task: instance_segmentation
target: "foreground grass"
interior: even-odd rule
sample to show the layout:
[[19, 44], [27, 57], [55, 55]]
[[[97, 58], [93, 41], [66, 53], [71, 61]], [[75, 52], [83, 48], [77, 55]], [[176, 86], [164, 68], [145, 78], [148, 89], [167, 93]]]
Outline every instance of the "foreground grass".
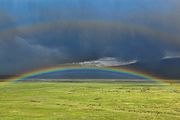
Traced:
[[110, 83], [18, 83], [16, 84], [0, 83], [0, 120], [31, 120], [29, 119], [38, 120], [180, 120], [180, 85], [162, 86], [152, 85], [148, 84], [144, 85], [132, 84]]

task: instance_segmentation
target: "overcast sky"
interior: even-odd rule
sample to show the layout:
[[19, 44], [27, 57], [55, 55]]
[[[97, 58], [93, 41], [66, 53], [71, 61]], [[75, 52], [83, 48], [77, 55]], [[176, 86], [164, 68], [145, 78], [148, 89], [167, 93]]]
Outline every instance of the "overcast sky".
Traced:
[[0, 74], [15, 74], [43, 67], [53, 66], [65, 63], [72, 63], [92, 61], [109, 57], [117, 60], [130, 61], [138, 60], [143, 62], [160, 60], [165, 57], [176, 57], [180, 56], [180, 1], [178, 0], [0, 0]]

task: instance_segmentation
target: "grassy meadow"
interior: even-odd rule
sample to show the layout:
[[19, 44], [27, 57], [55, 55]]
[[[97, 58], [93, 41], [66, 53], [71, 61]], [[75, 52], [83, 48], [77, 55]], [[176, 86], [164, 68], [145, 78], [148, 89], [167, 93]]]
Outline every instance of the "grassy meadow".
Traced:
[[62, 120], [180, 120], [180, 84], [173, 84], [168, 86], [148, 84], [142, 84], [134, 83], [136, 84], [118, 83], [69, 83], [52, 83], [48, 82], [42, 83], [39, 82], [35, 83], [8, 83], [2, 82], [0, 85], [0, 120]]

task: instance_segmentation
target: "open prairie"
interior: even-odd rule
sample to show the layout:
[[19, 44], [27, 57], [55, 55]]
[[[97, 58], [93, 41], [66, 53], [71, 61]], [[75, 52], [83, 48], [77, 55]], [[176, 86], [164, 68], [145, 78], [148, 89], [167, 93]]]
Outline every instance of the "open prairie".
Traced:
[[96, 82], [82, 83], [61, 82], [59, 83], [44, 82], [28, 83], [10, 83], [2, 82], [0, 85], [0, 120], [27, 120], [31, 119], [38, 120], [121, 120], [119, 119], [126, 120], [180, 120], [180, 84], [162, 85], [157, 85], [153, 83], [120, 83], [116, 82], [108, 83], [94, 83]]

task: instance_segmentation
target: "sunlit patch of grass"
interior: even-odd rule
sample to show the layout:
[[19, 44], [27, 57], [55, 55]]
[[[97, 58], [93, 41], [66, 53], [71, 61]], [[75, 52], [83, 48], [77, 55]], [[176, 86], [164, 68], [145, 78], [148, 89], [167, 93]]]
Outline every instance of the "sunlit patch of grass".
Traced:
[[65, 120], [120, 120], [118, 119], [127, 120], [180, 120], [180, 85], [176, 84], [171, 85], [162, 87], [158, 85], [146, 84], [132, 84], [110, 83], [16, 83], [18, 84], [0, 83], [0, 120], [27, 120], [31, 119], [46, 120], [58, 120], [56, 119]]

